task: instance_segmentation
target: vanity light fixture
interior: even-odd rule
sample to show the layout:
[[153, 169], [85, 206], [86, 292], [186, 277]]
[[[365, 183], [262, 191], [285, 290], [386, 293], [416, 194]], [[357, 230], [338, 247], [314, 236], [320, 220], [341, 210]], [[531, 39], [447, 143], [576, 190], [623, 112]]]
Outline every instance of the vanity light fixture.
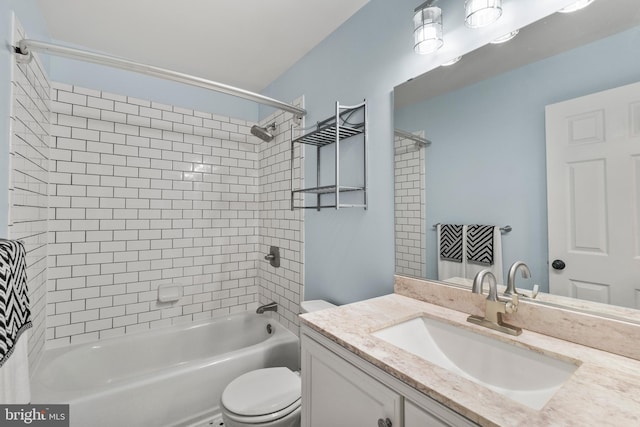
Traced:
[[438, 0], [428, 0], [416, 8], [413, 20], [414, 26], [414, 51], [419, 54], [427, 54], [435, 52], [442, 47], [443, 43], [442, 11], [440, 8], [432, 5]]
[[594, 0], [579, 0], [574, 3], [564, 8], [559, 10], [560, 13], [570, 13], [575, 12], [584, 8], [585, 8], [591, 4]]
[[515, 30], [503, 36], [499, 37], [489, 43], [493, 44], [501, 44], [509, 41], [516, 37], [516, 36], [519, 32], [519, 30]]
[[459, 57], [454, 58], [449, 61], [442, 63], [441, 66], [450, 66], [457, 63], [458, 62], [462, 59], [462, 56], [457, 56]]
[[465, 9], [465, 23], [468, 28], [478, 28], [486, 26], [493, 23], [499, 19], [502, 14], [502, 0], [466, 0], [464, 5]]

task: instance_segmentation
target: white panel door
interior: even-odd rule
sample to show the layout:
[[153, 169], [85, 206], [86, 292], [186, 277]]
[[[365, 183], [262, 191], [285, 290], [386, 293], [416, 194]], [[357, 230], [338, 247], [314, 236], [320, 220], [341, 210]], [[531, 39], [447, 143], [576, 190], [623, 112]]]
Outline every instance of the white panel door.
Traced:
[[550, 279], [550, 293], [640, 309], [640, 82], [547, 106], [546, 115], [547, 183]]

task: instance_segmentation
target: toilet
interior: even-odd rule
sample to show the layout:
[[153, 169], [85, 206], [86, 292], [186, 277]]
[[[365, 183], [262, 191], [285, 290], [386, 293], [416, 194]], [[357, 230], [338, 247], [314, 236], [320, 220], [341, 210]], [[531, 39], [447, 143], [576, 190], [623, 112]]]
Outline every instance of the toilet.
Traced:
[[[296, 427], [300, 426], [301, 400], [301, 381], [299, 373], [293, 371], [285, 367], [273, 367], [250, 371], [237, 377], [227, 385], [222, 394], [221, 403], [222, 416], [226, 427], [249, 427], [253, 426], [268, 427]], [[306, 313], [334, 307], [336, 306], [323, 300], [302, 301], [301, 306], [302, 313]]]

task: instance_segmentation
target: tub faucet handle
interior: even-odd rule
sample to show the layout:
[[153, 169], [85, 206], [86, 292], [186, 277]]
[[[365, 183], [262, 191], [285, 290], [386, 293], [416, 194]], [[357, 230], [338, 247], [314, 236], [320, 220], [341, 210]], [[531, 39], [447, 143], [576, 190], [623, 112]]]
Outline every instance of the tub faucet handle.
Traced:
[[268, 261], [269, 261], [271, 266], [276, 267], [280, 267], [280, 256], [279, 247], [275, 246], [270, 246], [270, 248], [269, 253], [263, 258]]

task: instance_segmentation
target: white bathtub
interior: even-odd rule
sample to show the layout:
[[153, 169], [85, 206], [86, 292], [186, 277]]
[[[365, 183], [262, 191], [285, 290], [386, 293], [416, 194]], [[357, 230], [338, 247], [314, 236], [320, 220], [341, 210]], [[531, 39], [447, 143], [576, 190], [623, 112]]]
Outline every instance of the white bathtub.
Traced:
[[[219, 413], [220, 398], [224, 388], [232, 379], [245, 372], [263, 367], [284, 366], [297, 371], [299, 364], [299, 338], [271, 318], [250, 313], [242, 313], [195, 324], [181, 325], [149, 332], [45, 351], [43, 358], [32, 378], [32, 403], [69, 403], [71, 427], [101, 426], [146, 427], [187, 425]], [[269, 323], [273, 327], [270, 335], [266, 329]]]

